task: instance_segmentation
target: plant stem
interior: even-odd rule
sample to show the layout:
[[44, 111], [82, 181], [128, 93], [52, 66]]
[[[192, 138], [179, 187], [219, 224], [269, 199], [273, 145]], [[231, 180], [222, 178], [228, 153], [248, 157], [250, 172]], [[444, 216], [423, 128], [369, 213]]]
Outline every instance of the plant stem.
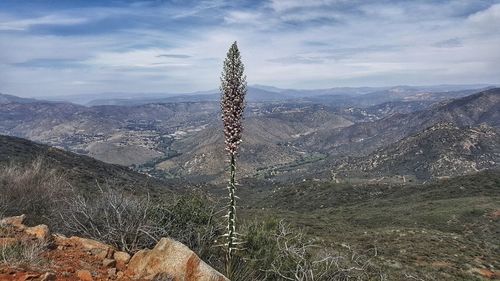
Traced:
[[226, 269], [228, 277], [231, 276], [232, 257], [232, 253], [234, 249], [235, 232], [236, 216], [236, 212], [235, 191], [236, 187], [235, 186], [235, 156], [232, 152], [230, 155], [230, 179], [228, 188], [229, 192], [229, 198], [230, 200], [228, 208], [228, 241], [227, 258]]

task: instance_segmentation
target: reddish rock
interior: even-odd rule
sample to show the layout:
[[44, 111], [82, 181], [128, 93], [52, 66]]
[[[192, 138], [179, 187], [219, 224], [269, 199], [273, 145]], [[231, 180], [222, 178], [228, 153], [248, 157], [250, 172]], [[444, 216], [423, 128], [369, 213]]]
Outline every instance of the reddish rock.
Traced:
[[109, 268], [107, 271], [109, 277], [116, 277], [117, 269], [115, 268]]
[[73, 236], [69, 238], [69, 241], [80, 245], [85, 249], [90, 250], [95, 249], [99, 249], [106, 250], [112, 246], [110, 246], [105, 244], [97, 241], [85, 238], [78, 237], [74, 236]]
[[476, 268], [472, 269], [472, 272], [476, 273], [480, 275], [485, 278], [492, 279], [494, 279], [496, 276], [495, 272], [492, 271], [484, 268]]
[[50, 233], [49, 229], [47, 225], [40, 225], [32, 227], [27, 227], [24, 231], [24, 232], [37, 238], [41, 240], [47, 240], [49, 237]]
[[128, 253], [120, 251], [116, 251], [113, 256], [114, 259], [119, 263], [127, 264], [130, 260], [131, 256]]
[[23, 214], [24, 215], [10, 217], [4, 218], [1, 220], [0, 221], [0, 225], [9, 225], [21, 230], [23, 230], [25, 227], [23, 223], [25, 219], [26, 216]]
[[34, 280], [34, 279], [39, 277], [40, 275], [41, 274], [36, 274], [37, 273], [33, 274], [27, 274], [22, 277], [21, 280], [26, 281], [30, 280]]
[[71, 244], [72, 243], [70, 239], [65, 236], [61, 234], [54, 234], [53, 233], [52, 238], [56, 245], [59, 245], [63, 247], [70, 246]]
[[56, 280], [56, 276], [55, 274], [51, 272], [48, 272], [44, 274], [40, 277], [40, 279], [38, 280], [43, 281], [54, 281]]
[[102, 263], [103, 266], [106, 267], [115, 267], [116, 265], [116, 261], [113, 259], [111, 259], [105, 258]]
[[85, 281], [92, 281], [94, 280], [90, 271], [86, 270], [79, 270], [76, 272], [76, 276], [80, 279], [78, 280]]
[[90, 251], [92, 255], [94, 255], [101, 259], [110, 258], [113, 256], [114, 250], [112, 246], [93, 240], [74, 236], [68, 239], [70, 241], [81, 246], [85, 249]]

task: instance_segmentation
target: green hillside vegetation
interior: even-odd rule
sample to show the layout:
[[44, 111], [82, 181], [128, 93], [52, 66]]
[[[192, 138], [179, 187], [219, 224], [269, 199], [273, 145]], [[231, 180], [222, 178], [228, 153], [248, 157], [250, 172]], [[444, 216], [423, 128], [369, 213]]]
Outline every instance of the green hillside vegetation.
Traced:
[[246, 217], [275, 217], [282, 218], [305, 230], [310, 235], [319, 237], [328, 245], [334, 248], [349, 248], [361, 253], [368, 251], [377, 252], [371, 259], [391, 278], [387, 280], [409, 280], [408, 275], [428, 280], [474, 280], [474, 271], [481, 269], [499, 268], [500, 264], [498, 257], [500, 238], [498, 231], [500, 224], [498, 213], [500, 209], [500, 174], [498, 170], [491, 170], [471, 175], [444, 180], [424, 185], [352, 185], [307, 182], [296, 185], [277, 188], [270, 193], [270, 198], [255, 200], [253, 207], [245, 210]]

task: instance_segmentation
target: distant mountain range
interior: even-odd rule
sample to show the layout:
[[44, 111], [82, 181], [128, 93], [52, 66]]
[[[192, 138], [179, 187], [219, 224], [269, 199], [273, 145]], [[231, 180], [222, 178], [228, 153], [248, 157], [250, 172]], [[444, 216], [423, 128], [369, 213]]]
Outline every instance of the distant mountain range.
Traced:
[[0, 106], [1, 104], [14, 103], [31, 103], [36, 102], [39, 100], [28, 98], [23, 98], [11, 95], [3, 94], [0, 93]]
[[[264, 86], [252, 86], [248, 87], [247, 102], [276, 102], [297, 101], [327, 104], [338, 107], [353, 106], [370, 106], [385, 102], [395, 101], [440, 100], [464, 96], [480, 89], [485, 89], [490, 86], [484, 85], [448, 86], [445, 85], [441, 86], [431, 86], [417, 87], [407, 86], [385, 87], [332, 88], [330, 89], [306, 90], [282, 89]], [[166, 95], [165, 96], [155, 95], [149, 96], [145, 95], [127, 98], [98, 98], [85, 103], [90, 106], [97, 105], [137, 105], [151, 103], [188, 102], [213, 101], [219, 101], [220, 95], [218, 90], [182, 94]]]
[[[271, 86], [261, 85], [252, 85], [248, 87], [248, 101], [253, 102], [284, 101], [303, 99], [314, 102], [334, 102], [341, 106], [351, 105], [356, 106], [361, 106], [360, 100], [352, 98], [364, 95], [368, 95], [362, 99], [366, 100], [364, 106], [372, 105], [377, 102], [400, 100], [404, 98], [404, 94], [412, 95], [416, 93], [457, 92], [457, 91], [483, 89], [495, 86], [484, 84], [471, 84], [469, 85], [447, 85], [413, 86], [375, 87], [340, 87], [324, 89], [284, 89]], [[61, 96], [42, 96], [38, 99], [47, 101], [68, 102], [89, 106], [96, 105], [137, 105], [149, 103], [183, 102], [210, 101], [218, 101], [220, 93], [217, 89], [187, 93], [120, 93], [116, 92], [106, 93], [84, 94]], [[393, 96], [399, 94], [403, 96], [398, 97]], [[385, 93], [394, 95], [391, 97]]]
[[[303, 91], [279, 89], [265, 86], [256, 86], [249, 88], [244, 137], [238, 169], [240, 177], [283, 181], [310, 178], [331, 180], [332, 173], [368, 180], [381, 177], [406, 175], [421, 180], [468, 172], [498, 165], [494, 143], [496, 131], [500, 126], [500, 89], [466, 89], [462, 86], [409, 87], [328, 89]], [[162, 98], [155, 100], [141, 99], [113, 100], [114, 105], [83, 106], [66, 102], [51, 102], [0, 95], [0, 134], [22, 137], [82, 154], [110, 163], [129, 166], [140, 172], [164, 178], [180, 178], [203, 182], [221, 182], [224, 176], [225, 158], [219, 116], [218, 94], [205, 93], [197, 95], [214, 99], [193, 99], [193, 95]], [[459, 150], [451, 154], [426, 141], [438, 140], [440, 133], [452, 142], [464, 143], [468, 135], [486, 130], [481, 124], [489, 126], [491, 133], [477, 134], [481, 144], [489, 144], [471, 157]], [[427, 129], [445, 123], [455, 129], [440, 129], [429, 135]], [[443, 166], [435, 162], [443, 155], [454, 157], [452, 163], [462, 163], [454, 166], [441, 159]], [[415, 153], [424, 150], [427, 163], [414, 164], [422, 158]], [[373, 167], [374, 160], [383, 158], [385, 162], [376, 161], [378, 167]], [[451, 143], [449, 147], [460, 147], [458, 143]], [[465, 135], [456, 135], [459, 130], [464, 130]]]

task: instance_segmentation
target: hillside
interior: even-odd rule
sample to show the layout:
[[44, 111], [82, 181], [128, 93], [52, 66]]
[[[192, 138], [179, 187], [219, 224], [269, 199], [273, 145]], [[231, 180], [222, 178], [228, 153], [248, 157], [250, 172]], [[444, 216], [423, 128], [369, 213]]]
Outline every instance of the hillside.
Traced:
[[499, 276], [500, 260], [498, 259], [499, 241], [498, 230], [500, 226], [500, 170], [489, 170], [470, 175], [441, 180], [434, 183], [425, 185], [363, 184], [359, 185], [323, 183], [308, 181], [292, 185], [288, 184], [279, 185], [263, 195], [256, 192], [246, 193], [246, 209], [242, 211], [246, 217], [258, 217], [260, 221], [268, 217], [278, 217], [306, 229], [307, 233], [317, 236], [335, 247], [353, 250], [360, 255], [369, 255], [373, 263], [379, 265], [390, 280], [408, 280], [406, 276], [413, 276], [418, 280], [448, 280], [453, 281], [488, 280], [489, 276]]
[[[291, 110], [284, 108], [280, 109], [274, 108], [274, 112], [260, 116], [251, 116], [244, 120], [245, 132], [249, 132], [244, 138], [240, 153], [240, 161], [238, 165], [239, 173], [241, 177], [257, 176], [268, 168], [293, 163], [308, 161], [313, 158], [322, 156], [318, 154], [311, 154], [306, 151], [298, 149], [290, 144], [293, 140], [322, 128], [328, 127], [332, 129], [353, 124], [349, 120], [333, 113], [326, 108], [319, 106], [309, 106]], [[216, 124], [172, 143], [171, 149], [175, 150], [179, 155], [157, 164], [157, 168], [178, 176], [201, 180], [206, 179], [222, 181], [226, 165], [225, 161], [227, 156], [225, 152], [222, 132], [222, 128]]]
[[27, 98], [23, 98], [11, 95], [4, 94], [0, 93], [0, 104], [15, 103], [28, 103], [37, 102], [37, 100], [35, 99]]
[[215, 118], [218, 105], [214, 103], [189, 103], [147, 104], [134, 107], [112, 106], [102, 106], [88, 107], [67, 103], [52, 103], [39, 102], [30, 104], [12, 103], [0, 107], [0, 133], [26, 138], [89, 156], [110, 163], [125, 165], [141, 164], [164, 155], [164, 146], [175, 132], [193, 130], [205, 125], [210, 120]]
[[413, 134], [420, 132], [436, 123], [447, 122], [459, 127], [466, 126], [476, 126], [482, 123], [495, 127], [500, 126], [500, 88], [495, 88], [465, 97], [444, 102], [424, 110], [402, 114], [396, 114], [371, 122], [360, 122], [348, 127], [334, 130], [320, 130], [296, 141], [296, 145], [309, 149], [327, 152], [331, 155], [348, 155], [352, 156], [366, 155], [381, 147], [391, 144]]
[[395, 143], [377, 150], [366, 157], [350, 159], [332, 169], [339, 173], [340, 177], [347, 178], [366, 177], [375, 178], [397, 176], [404, 176], [410, 179], [427, 180], [435, 178], [457, 176], [478, 171], [484, 169], [492, 168], [500, 165], [500, 134], [494, 128], [484, 125], [477, 127], [468, 127], [460, 128], [448, 123], [439, 123], [424, 130], [424, 131], [403, 139]]
[[[313, 173], [330, 167], [342, 157], [357, 157], [364, 156], [423, 130], [439, 122], [449, 122], [457, 126], [476, 126], [483, 122], [498, 128], [499, 115], [498, 89], [493, 89], [459, 99], [442, 101], [444, 99], [469, 94], [475, 90], [422, 93], [422, 88], [388, 88], [396, 94], [386, 102], [367, 107], [344, 107], [340, 104], [325, 105], [312, 102], [312, 98], [327, 96], [337, 99], [344, 95], [360, 103], [364, 96], [376, 95], [364, 92], [376, 89], [347, 89], [345, 94], [333, 90], [313, 91], [310, 97], [299, 96], [299, 93], [289, 90], [269, 89], [269, 96], [265, 89], [253, 88], [253, 97], [268, 96], [269, 100], [250, 99], [246, 108], [245, 132], [239, 167], [241, 176], [284, 180], [304, 178], [311, 175], [311, 167], [317, 162], [319, 168], [312, 169]], [[132, 167], [138, 171], [165, 178], [183, 178], [195, 181], [220, 181], [225, 167], [219, 116], [219, 104], [215, 101], [201, 101], [193, 102], [172, 100], [172, 102], [129, 105], [102, 105], [88, 107], [74, 104], [37, 101], [29, 103], [8, 102], [0, 108], [0, 134], [9, 135], [25, 138], [84, 155], [109, 163]], [[294, 96], [293, 100], [275, 101], [275, 95]]]
[[174, 187], [158, 180], [133, 171], [124, 166], [110, 164], [99, 161], [87, 156], [80, 155], [20, 138], [0, 135], [0, 165], [18, 164], [25, 165], [30, 163], [38, 158], [42, 158], [46, 166], [63, 172], [73, 186], [84, 189], [93, 189], [97, 188], [96, 183], [107, 184], [113, 187], [122, 188], [135, 192], [145, 191], [153, 187], [157, 191], [166, 191]]

